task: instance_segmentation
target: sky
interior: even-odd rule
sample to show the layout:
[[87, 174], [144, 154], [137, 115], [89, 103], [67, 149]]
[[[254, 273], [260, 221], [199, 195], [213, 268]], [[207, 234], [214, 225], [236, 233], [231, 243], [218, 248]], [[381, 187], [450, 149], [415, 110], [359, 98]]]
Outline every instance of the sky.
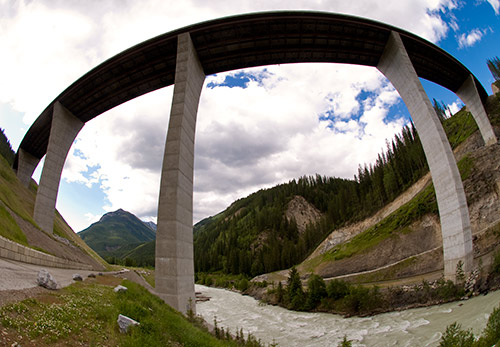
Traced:
[[[200, 100], [196, 133], [193, 216], [194, 222], [219, 213], [236, 200], [257, 191], [305, 175], [320, 175], [353, 178], [360, 164], [372, 163], [390, 140], [411, 120], [407, 110], [395, 89], [375, 68], [341, 64], [284, 64], [233, 71], [207, 76]], [[307, 0], [251, 0], [247, 1], [195, 0], [172, 1], [168, 0], [0, 0], [0, 123], [16, 152], [24, 135], [37, 117], [64, 89], [95, 66], [138, 43], [169, 31], [206, 20], [250, 12], [277, 10], [309, 10], [342, 13], [376, 20], [407, 30], [436, 44], [451, 54], [471, 70], [490, 94], [493, 78], [486, 65], [486, 60], [500, 55], [500, 0], [389, 0], [383, 1]], [[89, 121], [79, 133], [70, 151], [64, 168], [56, 207], [76, 232], [83, 230], [105, 213], [122, 208], [147, 221], [156, 221], [160, 176], [173, 87], [167, 87], [125, 103]], [[430, 82], [421, 80], [428, 96], [444, 102], [454, 112], [463, 104], [455, 94]], [[43, 159], [32, 177], [39, 181]]]

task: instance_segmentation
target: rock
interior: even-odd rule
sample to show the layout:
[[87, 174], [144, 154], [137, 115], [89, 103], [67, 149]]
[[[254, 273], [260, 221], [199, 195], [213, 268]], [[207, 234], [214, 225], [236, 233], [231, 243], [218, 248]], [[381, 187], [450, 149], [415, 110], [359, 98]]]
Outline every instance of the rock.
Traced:
[[57, 282], [47, 270], [43, 269], [41, 269], [38, 274], [37, 281], [38, 285], [44, 287], [48, 289], [55, 290], [57, 289]]
[[81, 275], [79, 274], [73, 274], [73, 280], [76, 281], [83, 281], [83, 279]]
[[497, 87], [496, 83], [493, 83], [491, 86], [493, 94], [496, 94], [500, 92], [500, 88], [498, 87]]
[[88, 276], [88, 278], [96, 278], [96, 275], [94, 273], [90, 273]]
[[126, 316], [119, 314], [117, 321], [121, 333], [127, 333], [130, 326], [140, 325], [140, 323]]
[[121, 285], [116, 286], [113, 290], [115, 291], [113, 292], [123, 292], [127, 291], [128, 288]]

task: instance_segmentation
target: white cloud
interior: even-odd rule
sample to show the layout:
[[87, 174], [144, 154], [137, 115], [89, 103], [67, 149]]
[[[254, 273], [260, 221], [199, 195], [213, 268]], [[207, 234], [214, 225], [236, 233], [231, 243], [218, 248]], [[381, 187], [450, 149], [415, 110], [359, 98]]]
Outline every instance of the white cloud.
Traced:
[[496, 15], [499, 15], [500, 13], [500, 0], [486, 0], [493, 8], [495, 12]]
[[476, 29], [471, 30], [468, 34], [463, 33], [457, 37], [459, 48], [460, 49], [468, 48], [473, 46], [482, 39], [485, 33], [486, 35], [486, 30], [481, 30], [476, 28]]

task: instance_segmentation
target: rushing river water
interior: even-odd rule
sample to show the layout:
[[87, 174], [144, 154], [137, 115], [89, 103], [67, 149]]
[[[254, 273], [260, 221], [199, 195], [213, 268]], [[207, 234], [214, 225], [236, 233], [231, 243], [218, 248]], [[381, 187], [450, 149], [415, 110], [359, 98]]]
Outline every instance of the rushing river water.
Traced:
[[264, 305], [251, 297], [225, 290], [196, 285], [196, 291], [200, 291], [205, 295], [211, 297], [210, 301], [197, 303], [197, 311], [208, 323], [213, 323], [215, 315], [218, 324], [234, 333], [241, 328], [267, 344], [275, 342], [282, 346], [337, 346], [345, 335], [356, 346], [437, 346], [447, 326], [456, 321], [467, 329], [472, 328], [475, 334], [479, 334], [485, 326], [490, 312], [500, 304], [500, 290], [484, 296], [479, 296], [466, 301], [457, 302], [436, 306], [389, 313], [363, 318], [344, 318], [339, 315], [288, 311], [280, 307]]

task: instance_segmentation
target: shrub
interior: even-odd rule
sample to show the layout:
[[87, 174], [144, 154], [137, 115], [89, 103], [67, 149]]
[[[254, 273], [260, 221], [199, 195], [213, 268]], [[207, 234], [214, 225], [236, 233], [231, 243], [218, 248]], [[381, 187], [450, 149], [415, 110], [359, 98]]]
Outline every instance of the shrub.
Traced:
[[444, 334], [441, 339], [439, 346], [442, 347], [455, 347], [459, 346], [462, 347], [466, 347], [473, 346], [475, 342], [474, 334], [469, 330], [465, 331], [461, 329], [461, 325], [454, 322], [452, 325], [448, 326]]
[[339, 280], [333, 280], [328, 283], [328, 284], [326, 289], [328, 297], [334, 300], [342, 299], [343, 298], [348, 294], [349, 294], [349, 284], [343, 281]]

